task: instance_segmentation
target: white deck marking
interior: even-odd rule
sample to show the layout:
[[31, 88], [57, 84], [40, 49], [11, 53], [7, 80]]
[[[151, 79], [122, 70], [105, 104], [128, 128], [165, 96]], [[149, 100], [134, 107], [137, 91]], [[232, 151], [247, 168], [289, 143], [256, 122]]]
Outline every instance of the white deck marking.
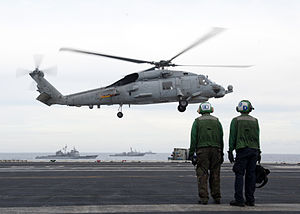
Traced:
[[163, 212], [167, 213], [182, 212], [211, 211], [237, 211], [250, 212], [248, 211], [263, 212], [265, 211], [272, 212], [278, 211], [283, 212], [289, 212], [287, 211], [300, 212], [300, 204], [258, 204], [254, 207], [233, 207], [227, 204], [215, 205], [182, 204], [162, 204], [160, 205], [108, 205], [76, 206], [61, 206], [39, 207], [18, 207], [0, 208], [0, 213], [7, 213], [34, 214], [38, 213], [41, 214], [64, 213], [128, 213], [133, 212], [148, 213]]

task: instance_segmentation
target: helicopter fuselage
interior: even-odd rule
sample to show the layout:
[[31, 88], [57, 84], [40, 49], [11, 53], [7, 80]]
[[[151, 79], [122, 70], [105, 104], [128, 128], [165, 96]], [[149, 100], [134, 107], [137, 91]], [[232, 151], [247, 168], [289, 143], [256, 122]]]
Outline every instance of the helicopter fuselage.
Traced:
[[44, 78], [44, 73], [37, 69], [30, 73], [30, 75], [37, 83], [37, 87], [40, 94], [36, 99], [49, 106], [55, 104], [81, 107], [82, 106], [87, 106], [91, 109], [96, 105], [99, 109], [101, 105], [112, 105], [116, 104], [120, 105], [118, 117], [123, 117], [122, 108], [123, 105], [137, 105], [161, 103], [174, 102], [179, 102], [178, 111], [183, 112], [186, 110], [188, 103], [197, 103], [204, 102], [211, 98], [219, 98], [224, 97], [226, 93], [231, 93], [233, 88], [232, 86], [228, 86], [228, 90], [226, 90], [221, 86], [211, 81], [205, 75], [199, 75], [189, 72], [169, 70], [159, 69], [158, 70], [144, 71], [130, 74], [112, 84], [105, 87], [90, 90], [64, 96]]
[[78, 106], [78, 107], [87, 105], [91, 108], [94, 106], [119, 104], [120, 105], [128, 104], [129, 105], [148, 104], [172, 102], [176, 102], [180, 100], [185, 100], [191, 103], [198, 103], [206, 101], [210, 98], [214, 97], [217, 98], [222, 97], [230, 91], [226, 91], [223, 87], [212, 82], [202, 75], [198, 75], [193, 73], [180, 71], [162, 70], [155, 70], [151, 71], [129, 74], [122, 79], [106, 87], [105, 87], [64, 96], [65, 104], [71, 106]]

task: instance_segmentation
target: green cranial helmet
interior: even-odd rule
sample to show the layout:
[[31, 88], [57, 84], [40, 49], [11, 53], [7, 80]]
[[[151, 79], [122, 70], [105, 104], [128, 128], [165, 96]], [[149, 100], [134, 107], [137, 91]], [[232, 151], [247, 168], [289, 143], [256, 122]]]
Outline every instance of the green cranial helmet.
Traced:
[[254, 109], [251, 103], [249, 102], [251, 101], [246, 100], [242, 100], [242, 102], [241, 100], [236, 108], [237, 111], [241, 113], [250, 113], [253, 109], [254, 111]]
[[197, 112], [201, 114], [208, 113], [213, 113], [214, 109], [213, 108], [209, 102], [203, 102], [205, 103], [201, 103]]

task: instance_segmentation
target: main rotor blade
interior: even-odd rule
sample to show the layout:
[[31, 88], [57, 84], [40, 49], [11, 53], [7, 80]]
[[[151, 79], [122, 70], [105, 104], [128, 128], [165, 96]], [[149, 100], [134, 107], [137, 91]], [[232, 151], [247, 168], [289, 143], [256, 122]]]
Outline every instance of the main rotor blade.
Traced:
[[39, 68], [42, 62], [44, 56], [40, 54], [36, 54], [35, 56], [34, 54], [34, 58], [35, 68]]
[[148, 69], [140, 71], [142, 72], [145, 72], [155, 70], [156, 66], [152, 67]]
[[204, 42], [220, 33], [224, 31], [226, 29], [224, 28], [213, 28], [210, 32], [200, 38], [195, 42], [179, 53], [170, 59], [169, 61], [171, 61], [179, 56], [184, 53], [196, 46]]
[[121, 60], [131, 62], [140, 64], [141, 63], [145, 63], [154, 64], [154, 62], [141, 60], [129, 58], [121, 57], [117, 56], [109, 55], [93, 52], [76, 49], [70, 48], [60, 48], [60, 51], [67, 51], [80, 53], [93, 55], [105, 57]]
[[199, 67], [217, 67], [232, 68], [246, 68], [254, 66], [252, 65], [179, 65], [175, 64], [174, 66], [184, 66]]

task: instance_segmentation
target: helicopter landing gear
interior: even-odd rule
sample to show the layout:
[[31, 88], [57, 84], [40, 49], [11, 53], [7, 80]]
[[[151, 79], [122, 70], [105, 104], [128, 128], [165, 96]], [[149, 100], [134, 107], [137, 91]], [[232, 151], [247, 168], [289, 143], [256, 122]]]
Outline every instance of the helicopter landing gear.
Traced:
[[179, 112], [184, 112], [186, 109], [186, 107], [179, 105], [178, 104], [178, 108], [177, 108]]
[[122, 118], [123, 116], [122, 110], [122, 106], [121, 104], [118, 110], [119, 112], [117, 114], [118, 118]]
[[189, 103], [185, 100], [179, 100], [179, 106], [185, 107], [186, 108], [188, 104]]
[[123, 117], [123, 113], [122, 112], [118, 112], [117, 115], [120, 119], [121, 118]]
[[184, 112], [185, 111], [187, 106], [188, 106], [188, 101], [181, 98], [179, 100], [178, 111], [180, 112]]

